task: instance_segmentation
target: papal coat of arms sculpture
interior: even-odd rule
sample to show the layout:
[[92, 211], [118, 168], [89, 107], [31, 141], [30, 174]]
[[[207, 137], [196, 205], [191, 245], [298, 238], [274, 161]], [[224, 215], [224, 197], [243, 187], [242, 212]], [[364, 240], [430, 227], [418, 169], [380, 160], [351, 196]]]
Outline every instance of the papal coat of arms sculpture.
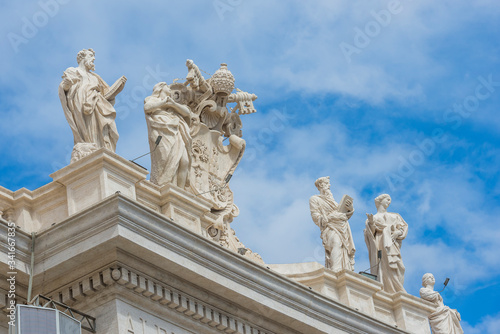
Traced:
[[[160, 185], [172, 183], [210, 202], [212, 207], [211, 212], [217, 216], [216, 223], [208, 228], [208, 235], [230, 248], [248, 251], [238, 240], [229, 225], [239, 213], [238, 207], [234, 204], [232, 192], [229, 187], [229, 181], [242, 158], [245, 148], [245, 142], [242, 138], [242, 123], [239, 115], [250, 114], [256, 112], [253, 102], [258, 96], [236, 89], [235, 94], [235, 79], [224, 63], [209, 79], [205, 79], [197, 65], [191, 60], [186, 61], [188, 72], [185, 82], [157, 83], [153, 89], [153, 94], [145, 99], [144, 109], [147, 121], [151, 153], [151, 182]], [[236, 104], [230, 108], [229, 103]], [[227, 138], [228, 144], [223, 144]], [[163, 138], [158, 141], [159, 135]], [[261, 258], [255, 254], [256, 258]]]
[[[144, 106], [151, 157], [151, 172], [150, 181], [160, 187], [168, 184], [176, 186], [210, 203], [210, 213], [213, 222], [203, 234], [225, 246], [255, 261], [264, 263], [259, 255], [244, 247], [229, 225], [240, 212], [233, 199], [233, 193], [229, 187], [229, 182], [244, 153], [246, 143], [242, 136], [242, 123], [239, 116], [256, 112], [253, 103], [258, 96], [235, 89], [235, 78], [224, 63], [214, 74], [206, 79], [196, 64], [191, 60], [186, 60], [187, 74], [184, 83], [176, 80], [172, 83], [161, 82], [156, 84], [151, 95], [145, 98]], [[114, 85], [108, 86], [97, 74], [93, 73], [95, 53], [92, 49], [79, 51], [77, 57], [78, 67], [65, 70], [59, 90], [59, 94], [65, 115], [74, 134], [74, 145], [71, 164], [102, 148], [115, 151], [118, 138], [118, 133], [115, 123], [116, 113], [113, 106], [117, 95], [123, 88], [126, 81], [125, 77], [118, 79]]]

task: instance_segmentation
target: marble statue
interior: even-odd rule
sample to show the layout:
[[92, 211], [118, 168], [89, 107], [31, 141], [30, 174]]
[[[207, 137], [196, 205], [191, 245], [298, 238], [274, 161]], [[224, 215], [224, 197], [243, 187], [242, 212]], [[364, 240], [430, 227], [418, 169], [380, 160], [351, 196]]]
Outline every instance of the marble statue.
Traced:
[[319, 195], [315, 195], [310, 198], [310, 209], [312, 218], [316, 225], [320, 226], [321, 236], [325, 250], [325, 267], [337, 272], [345, 269], [350, 270], [354, 270], [354, 262], [355, 248], [350, 227], [348, 222], [354, 211], [352, 207], [352, 199], [345, 195], [340, 205], [335, 201], [330, 189], [330, 181], [329, 177], [321, 177], [316, 180], [315, 184], [320, 193]]
[[[377, 275], [378, 280], [383, 283], [383, 288], [385, 292], [394, 293], [400, 291], [406, 292], [403, 286], [405, 269], [401, 255], [402, 240], [407, 236], [408, 229], [408, 225], [399, 214], [386, 212], [391, 202], [391, 197], [387, 194], [382, 194], [375, 199], [375, 204], [377, 211], [376, 215], [371, 214], [367, 214], [366, 227], [364, 231], [365, 241], [368, 248], [371, 269], [371, 273]], [[381, 256], [379, 258], [379, 250]]]
[[422, 278], [422, 287], [420, 290], [420, 294], [421, 298], [430, 302], [436, 306], [436, 310], [429, 315], [429, 321], [433, 334], [464, 334], [460, 324], [461, 317], [458, 311], [454, 309], [450, 309], [449, 307], [444, 305], [443, 300], [439, 292], [434, 291], [435, 279], [433, 275], [429, 273], [425, 273]]
[[113, 106], [116, 96], [124, 87], [126, 79], [123, 75], [111, 87], [98, 75], [91, 71], [95, 70], [94, 64], [95, 54], [92, 49], [84, 49], [79, 52], [77, 56], [78, 67], [70, 67], [64, 72], [59, 89], [59, 96], [66, 118], [74, 135], [74, 146], [71, 159], [72, 163], [101, 148], [105, 148], [115, 152], [117, 141], [119, 137], [115, 123], [116, 112]]
[[[191, 151], [192, 139], [190, 132], [190, 124], [196, 122], [196, 117], [187, 106], [176, 102], [172, 98], [169, 86], [164, 82], [160, 82], [154, 86], [152, 95], [146, 98], [144, 104], [144, 108], [148, 130], [151, 156], [152, 163], [151, 168], [151, 182], [160, 185], [168, 183], [172, 183], [182, 188], [189, 186], [189, 176], [191, 167], [192, 155]], [[157, 145], [158, 136], [162, 137]]]
[[[238, 207], [234, 204], [232, 191], [229, 187], [229, 182], [245, 151], [246, 143], [242, 136], [242, 124], [240, 116], [255, 113], [253, 102], [257, 99], [256, 95], [241, 91], [235, 87], [235, 79], [224, 62], [210, 78], [205, 79], [201, 71], [193, 61], [188, 59], [186, 63], [187, 73], [185, 82], [181, 82], [177, 79], [170, 84], [162, 82], [156, 85], [151, 96], [146, 98], [144, 108], [148, 127], [152, 169], [150, 181], [159, 186], [173, 184], [210, 203], [211, 207], [210, 216], [214, 223], [206, 227], [205, 234], [223, 246], [263, 263], [259, 255], [244, 248], [229, 225], [239, 213]], [[158, 135], [162, 137], [157, 146]]]

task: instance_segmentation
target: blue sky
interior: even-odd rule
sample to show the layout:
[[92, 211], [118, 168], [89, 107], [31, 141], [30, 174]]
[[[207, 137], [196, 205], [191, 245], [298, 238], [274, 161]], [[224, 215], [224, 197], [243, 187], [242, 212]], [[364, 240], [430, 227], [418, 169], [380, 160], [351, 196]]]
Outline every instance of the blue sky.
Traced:
[[[56, 92], [63, 70], [76, 64], [76, 53], [85, 47], [96, 50], [96, 72], [110, 84], [124, 74], [129, 80], [117, 100], [118, 154], [131, 159], [148, 151], [147, 133], [142, 104], [156, 82], [186, 77], [185, 59], [193, 59], [202, 70], [212, 74], [224, 61], [235, 76], [237, 88], [257, 94], [256, 114], [243, 116], [243, 134], [248, 149], [230, 184], [241, 213], [232, 225], [242, 242], [270, 263], [324, 262], [319, 230], [310, 218], [308, 198], [317, 193], [313, 182], [320, 176], [331, 175], [333, 195], [339, 200], [346, 193], [354, 198], [356, 211], [350, 222], [356, 245], [356, 272], [369, 267], [363, 236], [365, 213], [375, 213], [374, 198], [383, 192], [392, 195], [390, 211], [400, 213], [409, 225], [409, 234], [403, 244], [403, 258], [406, 268], [405, 289], [417, 296], [423, 273], [433, 272], [438, 282], [452, 278], [443, 295], [446, 304], [461, 311], [465, 333], [495, 333], [500, 325], [500, 253], [497, 246], [500, 239], [500, 188], [498, 168], [500, 161], [500, 2], [492, 0], [395, 1], [256, 1], [234, 0], [196, 1], [145, 1], [141, 2], [64, 0], [20, 1], [0, 1], [0, 185], [13, 191], [23, 187], [33, 190], [51, 181], [48, 175], [68, 164], [73, 141]], [[148, 157], [138, 161], [149, 168]]]

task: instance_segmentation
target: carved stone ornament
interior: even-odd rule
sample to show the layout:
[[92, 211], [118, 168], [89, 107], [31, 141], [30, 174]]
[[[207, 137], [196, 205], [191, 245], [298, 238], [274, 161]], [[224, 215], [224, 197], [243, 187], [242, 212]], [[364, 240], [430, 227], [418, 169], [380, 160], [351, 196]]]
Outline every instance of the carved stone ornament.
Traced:
[[231, 72], [227, 69], [227, 64], [223, 63], [220, 68], [214, 74], [209, 80], [209, 81], [213, 88], [214, 94], [225, 96], [230, 95], [234, 88], [235, 79]]
[[5, 208], [1, 210], [0, 211], [0, 217], [7, 221], [12, 221], [14, 218], [14, 209], [12, 208]]
[[444, 305], [442, 297], [438, 292], [434, 291], [435, 279], [433, 275], [429, 273], [423, 274], [422, 283], [422, 287], [420, 290], [420, 294], [421, 298], [430, 302], [436, 306], [436, 310], [429, 315], [429, 321], [433, 334], [464, 334], [460, 324], [461, 318], [460, 313], [456, 310]]
[[98, 75], [92, 72], [95, 68], [94, 64], [95, 54], [91, 48], [79, 52], [77, 56], [78, 67], [70, 67], [64, 72], [59, 89], [59, 96], [66, 118], [74, 135], [74, 146], [71, 158], [72, 163], [103, 147], [115, 152], [117, 140], [119, 136], [115, 123], [116, 112], [113, 106], [115, 102], [115, 97], [124, 87], [126, 79], [123, 75], [111, 87]]
[[[238, 90], [233, 94], [235, 80], [226, 64], [222, 64], [212, 77], [206, 80], [192, 60], [186, 60], [188, 72], [185, 83], [175, 81], [171, 84], [159, 83], [154, 87], [152, 95], [146, 98], [144, 107], [148, 128], [152, 162], [151, 181], [159, 186], [172, 183], [208, 201], [211, 205], [211, 214], [216, 217], [214, 224], [206, 233], [230, 248], [243, 248], [236, 242], [224, 242], [225, 238], [231, 239], [232, 234], [229, 225], [238, 214], [239, 210], [233, 201], [233, 194], [229, 186], [229, 181], [242, 158], [246, 144], [242, 137], [242, 124], [239, 114], [249, 114], [255, 112], [253, 102], [258, 96]], [[232, 108], [228, 107], [228, 102], [237, 104]], [[158, 144], [159, 135], [161, 139]]]
[[310, 209], [312, 218], [316, 225], [320, 226], [321, 236], [325, 250], [325, 267], [336, 272], [343, 270], [354, 270], [354, 262], [355, 248], [350, 227], [348, 221], [354, 212], [352, 198], [346, 195], [343, 198], [340, 204], [335, 201], [330, 190], [330, 181], [329, 177], [322, 177], [316, 180], [315, 184], [321, 194], [310, 197]]

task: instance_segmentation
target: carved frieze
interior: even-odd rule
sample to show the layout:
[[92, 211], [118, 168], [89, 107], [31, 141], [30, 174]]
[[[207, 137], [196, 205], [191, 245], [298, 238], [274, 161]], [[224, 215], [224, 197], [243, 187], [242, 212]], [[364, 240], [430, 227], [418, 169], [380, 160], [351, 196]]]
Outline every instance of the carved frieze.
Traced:
[[[70, 306], [87, 298], [108, 287], [117, 284], [163, 306], [174, 310], [193, 320], [214, 328], [223, 333], [251, 333], [272, 334], [272, 333], [250, 323], [189, 295], [162, 282], [156, 281], [133, 270], [123, 267], [113, 266], [94, 273], [50, 294], [50, 298]], [[142, 334], [141, 328], [147, 324], [139, 318], [134, 316], [132, 307], [128, 313], [127, 321], [128, 330]], [[156, 327], [161, 328], [176, 326], [159, 319]], [[155, 326], [151, 320], [148, 326]]]

